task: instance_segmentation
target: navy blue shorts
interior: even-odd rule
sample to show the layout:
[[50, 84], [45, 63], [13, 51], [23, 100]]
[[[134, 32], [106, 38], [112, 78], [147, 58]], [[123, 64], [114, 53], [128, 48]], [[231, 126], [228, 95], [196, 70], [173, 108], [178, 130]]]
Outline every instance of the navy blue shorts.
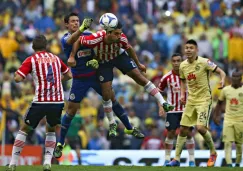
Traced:
[[180, 123], [182, 115], [182, 112], [178, 112], [180, 113], [167, 113], [166, 119], [166, 123], [165, 125], [166, 129], [170, 131], [171, 130], [175, 130], [180, 127]]
[[57, 104], [51, 103], [32, 103], [24, 117], [24, 122], [28, 125], [32, 127], [34, 129], [36, 128], [42, 118], [46, 117], [47, 123], [52, 127], [53, 127], [61, 123], [61, 119], [62, 111], [64, 107], [64, 103]]
[[98, 80], [97, 81], [97, 76], [93, 76], [91, 77], [77, 78], [73, 79], [71, 88], [69, 97], [69, 101], [76, 103], [77, 103], [81, 102], [84, 97], [86, 97], [87, 93], [90, 88], [93, 88], [97, 93], [101, 95], [102, 93], [100, 84]]
[[134, 61], [128, 56], [126, 52], [123, 52], [122, 54], [112, 60], [111, 60], [107, 62], [103, 61], [105, 62], [99, 64], [98, 75], [99, 81], [102, 83], [110, 81], [114, 80], [113, 79], [113, 68], [115, 67], [119, 69], [123, 74], [125, 74], [134, 69], [137, 68], [137, 67]]

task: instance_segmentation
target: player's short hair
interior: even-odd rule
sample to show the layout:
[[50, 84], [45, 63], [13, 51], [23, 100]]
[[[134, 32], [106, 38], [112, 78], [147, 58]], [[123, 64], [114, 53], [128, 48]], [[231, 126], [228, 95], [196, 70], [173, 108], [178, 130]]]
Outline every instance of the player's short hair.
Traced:
[[235, 74], [236, 74], [242, 77], [242, 73], [243, 74], [238, 68], [236, 69], [232, 72], [232, 77], [234, 73]]
[[183, 56], [179, 53], [175, 53], [170, 57], [172, 58], [176, 56], [178, 56], [182, 57]]
[[121, 22], [118, 20], [118, 23], [117, 26], [112, 30], [107, 32], [111, 33], [113, 30], [117, 29], [122, 29], [123, 26]]
[[39, 35], [37, 36], [33, 39], [33, 42], [32, 47], [35, 51], [40, 50], [46, 50], [47, 44], [47, 40], [45, 36], [43, 35]]
[[79, 17], [77, 13], [73, 12], [71, 13], [70, 13], [64, 17], [64, 23], [68, 23], [69, 22], [69, 18], [73, 16], [75, 16]]
[[187, 41], [186, 44], [191, 44], [196, 46], [197, 47], [198, 46], [196, 41], [193, 39], [191, 39]]

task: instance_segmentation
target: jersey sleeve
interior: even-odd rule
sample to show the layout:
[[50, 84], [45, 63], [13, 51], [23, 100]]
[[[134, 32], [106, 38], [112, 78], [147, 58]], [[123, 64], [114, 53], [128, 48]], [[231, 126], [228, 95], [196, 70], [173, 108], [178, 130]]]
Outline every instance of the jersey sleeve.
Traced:
[[30, 73], [32, 72], [32, 70], [31, 57], [28, 57], [22, 64], [18, 70], [15, 72], [24, 78]]
[[206, 68], [206, 70], [213, 71], [213, 72], [217, 69], [217, 65], [215, 64], [213, 63], [215, 62], [213, 62], [208, 59], [205, 64]]
[[105, 33], [101, 32], [96, 32], [98, 33], [94, 33], [90, 35], [84, 35], [80, 36], [80, 41], [81, 45], [83, 45], [87, 47], [92, 48], [96, 47], [100, 42], [102, 42], [104, 37], [102, 35]]
[[121, 49], [122, 48], [125, 49], [125, 50], [131, 47], [130, 46], [130, 45], [126, 36], [126, 35], [122, 33], [121, 37], [121, 41], [120, 41], [122, 45]]
[[223, 88], [218, 98], [218, 100], [223, 101], [225, 100], [225, 88]]
[[160, 91], [164, 91], [165, 87], [166, 89], [167, 83], [167, 79], [166, 78], [168, 77], [163, 76], [160, 81], [158, 87]]
[[60, 61], [61, 65], [61, 70], [62, 74], [66, 74], [69, 70], [69, 69], [64, 63], [61, 59]]
[[186, 79], [181, 65], [180, 66], [179, 71], [180, 79], [185, 80]]

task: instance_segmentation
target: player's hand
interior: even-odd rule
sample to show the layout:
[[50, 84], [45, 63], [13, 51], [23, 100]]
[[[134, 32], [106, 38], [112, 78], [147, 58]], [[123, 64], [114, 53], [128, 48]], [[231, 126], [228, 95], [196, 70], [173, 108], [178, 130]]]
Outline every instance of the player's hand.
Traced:
[[159, 116], [164, 117], [166, 116], [166, 113], [162, 105], [159, 104]]
[[183, 95], [181, 95], [180, 100], [181, 104], [184, 105], [186, 104], [185, 96]]
[[86, 64], [87, 67], [91, 67], [95, 69], [98, 69], [99, 68], [99, 64], [97, 60], [95, 59], [91, 59], [93, 60], [88, 61]]
[[223, 89], [225, 84], [225, 80], [223, 78], [220, 82], [220, 87], [217, 89]]
[[219, 126], [221, 121], [220, 122], [220, 117], [214, 116], [213, 119], [214, 123]]
[[92, 18], [85, 18], [82, 23], [82, 24], [79, 28], [80, 31], [82, 32], [87, 29], [90, 28], [91, 24], [92, 24], [93, 20]]
[[139, 64], [138, 67], [138, 69], [142, 72], [146, 73], [146, 68], [143, 64]]
[[67, 62], [68, 66], [73, 67], [77, 66], [76, 65], [76, 62], [75, 58], [69, 58]]

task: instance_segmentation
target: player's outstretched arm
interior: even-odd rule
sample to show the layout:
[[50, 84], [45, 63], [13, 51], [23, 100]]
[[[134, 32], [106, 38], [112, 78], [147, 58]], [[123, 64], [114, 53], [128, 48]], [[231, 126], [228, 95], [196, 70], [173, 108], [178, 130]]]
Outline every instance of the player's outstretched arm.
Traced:
[[215, 72], [219, 74], [221, 79], [220, 83], [220, 87], [217, 89], [222, 89], [224, 87], [225, 83], [226, 74], [225, 73], [221, 68], [217, 67], [215, 71]]
[[128, 54], [134, 61], [138, 67], [139, 70], [146, 73], [146, 67], [142, 64], [140, 63], [136, 54], [136, 53], [132, 47], [131, 46], [127, 49], [126, 50], [126, 51]]
[[78, 30], [71, 35], [66, 42], [67, 42], [67, 44], [71, 45], [75, 43], [79, 38], [79, 37], [86, 29], [90, 28], [91, 25], [93, 21], [93, 19], [89, 18], [85, 18], [83, 21], [82, 25], [80, 26]]
[[68, 66], [75, 67], [76, 65], [75, 55], [80, 47], [81, 46], [79, 38], [73, 45], [72, 50], [69, 57], [67, 62]]
[[71, 79], [72, 78], [72, 74], [70, 70], [66, 73], [64, 75], [63, 73], [62, 81], [67, 81]]

